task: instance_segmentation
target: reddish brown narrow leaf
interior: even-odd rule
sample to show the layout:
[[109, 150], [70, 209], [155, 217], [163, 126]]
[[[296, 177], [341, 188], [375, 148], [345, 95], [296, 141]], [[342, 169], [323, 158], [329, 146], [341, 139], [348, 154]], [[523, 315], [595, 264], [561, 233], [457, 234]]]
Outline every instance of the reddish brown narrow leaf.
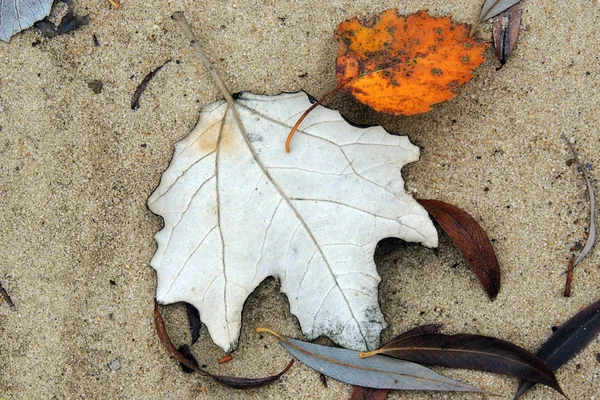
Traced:
[[[600, 299], [586, 308], [577, 313], [555, 331], [539, 350], [537, 354], [541, 360], [545, 362], [551, 370], [555, 371], [571, 359], [591, 342], [600, 332]], [[526, 381], [522, 381], [514, 398], [515, 400], [519, 398], [526, 392], [536, 384]]]
[[167, 351], [181, 363], [188, 368], [203, 376], [211, 378], [217, 382], [234, 389], [250, 389], [264, 386], [274, 382], [280, 378], [293, 364], [295, 360], [291, 360], [289, 364], [279, 374], [262, 378], [240, 378], [234, 377], [213, 375], [203, 370], [195, 365], [177, 350], [171, 341], [166, 330], [166, 327], [158, 306], [158, 302], [155, 301], [154, 314], [154, 318], [158, 336], [160, 340], [167, 349]]
[[389, 390], [387, 389], [375, 389], [362, 387], [358, 386], [354, 386], [349, 400], [386, 400]]
[[402, 337], [387, 344], [379, 350], [361, 353], [361, 358], [379, 354], [386, 355], [423, 364], [436, 365], [448, 367], [470, 369], [497, 373], [529, 380], [547, 385], [564, 395], [552, 371], [539, 357], [512, 343], [500, 339], [478, 335], [466, 334], [449, 335], [441, 334], [425, 334]]
[[487, 235], [483, 229], [468, 213], [453, 205], [438, 200], [416, 199], [424, 207], [450, 237], [454, 243], [459, 249], [491, 299], [495, 300], [500, 288], [500, 271], [495, 252]]
[[521, 3], [518, 2], [501, 13], [494, 18], [493, 27], [493, 36], [496, 55], [502, 66], [504, 65], [515, 47], [519, 36], [522, 10]]

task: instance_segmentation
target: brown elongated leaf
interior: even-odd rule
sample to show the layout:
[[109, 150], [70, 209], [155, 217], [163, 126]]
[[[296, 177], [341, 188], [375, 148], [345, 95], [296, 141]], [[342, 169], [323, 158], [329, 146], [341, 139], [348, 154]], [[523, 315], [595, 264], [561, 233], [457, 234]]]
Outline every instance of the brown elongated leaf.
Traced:
[[491, 337], [469, 334], [448, 335], [444, 334], [426, 334], [402, 337], [387, 344], [380, 349], [370, 352], [361, 352], [361, 357], [369, 357], [380, 354], [424, 364], [470, 369], [497, 373], [529, 380], [544, 384], [564, 395], [551, 369], [538, 357], [525, 349], [507, 341]]
[[200, 329], [201, 325], [199, 312], [193, 305], [189, 303], [185, 303], [186, 305], [186, 312], [190, 328], [191, 338], [191, 345], [195, 344], [199, 338], [200, 334]]
[[[555, 371], [571, 359], [591, 342], [600, 332], [600, 300], [597, 301], [577, 313], [555, 331], [539, 350], [537, 354], [541, 360], [545, 362], [551, 370]], [[526, 392], [536, 384], [528, 381], [522, 381], [514, 398], [515, 400], [519, 398]]]
[[251, 389], [261, 387], [277, 381], [283, 374], [287, 372], [294, 362], [293, 360], [279, 373], [275, 375], [262, 378], [242, 378], [226, 376], [220, 376], [211, 374], [196, 366], [191, 361], [178, 351], [171, 341], [166, 330], [166, 327], [158, 306], [158, 302], [155, 301], [154, 312], [154, 318], [158, 336], [160, 340], [165, 346], [170, 354], [174, 357], [183, 365], [197, 373], [203, 376], [211, 378], [217, 382], [233, 389]]
[[349, 400], [386, 400], [389, 390], [385, 389], [375, 389], [362, 387], [358, 386], [354, 386]]
[[348, 384], [379, 389], [476, 392], [484, 392], [480, 389], [445, 377], [425, 367], [408, 361], [398, 360], [382, 356], [377, 356], [362, 360], [358, 351], [320, 345], [293, 339], [281, 335], [267, 328], [257, 328], [257, 332], [264, 332], [272, 334], [280, 340], [280, 344], [293, 356], [307, 366], [318, 372]]
[[[382, 400], [386, 398], [388, 393], [388, 389], [377, 389], [367, 388], [359, 386], [355, 386], [351, 395], [350, 400]], [[437, 333], [441, 327], [441, 324], [431, 324], [417, 327], [405, 332], [392, 340], [397, 340], [411, 336], [432, 333]]]
[[493, 23], [493, 36], [496, 55], [502, 66], [504, 65], [515, 47], [519, 36], [522, 11], [521, 3], [519, 2], [496, 16]]
[[458, 247], [490, 298], [494, 300], [499, 292], [501, 280], [499, 267], [495, 252], [485, 231], [468, 213], [453, 205], [437, 200], [418, 199], [417, 201], [424, 207], [450, 237], [454, 243]]

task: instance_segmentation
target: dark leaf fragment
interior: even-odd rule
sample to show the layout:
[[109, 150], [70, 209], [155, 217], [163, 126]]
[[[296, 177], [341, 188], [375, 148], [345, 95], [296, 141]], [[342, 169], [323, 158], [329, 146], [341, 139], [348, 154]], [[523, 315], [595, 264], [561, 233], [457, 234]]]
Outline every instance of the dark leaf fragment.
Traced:
[[441, 334], [425, 334], [402, 337], [387, 344], [378, 350], [366, 353], [361, 353], [361, 357], [368, 357], [378, 354], [382, 354], [405, 360], [425, 364], [477, 370], [497, 373], [530, 380], [547, 385], [563, 394], [554, 374], [550, 368], [537, 356], [514, 344], [500, 339], [478, 335], [466, 334], [449, 335]]
[[211, 378], [217, 382], [234, 389], [249, 389], [261, 387], [277, 381], [294, 363], [293, 359], [279, 374], [262, 378], [243, 378], [213, 375], [207, 372], [195, 365], [176, 349], [167, 333], [165, 324], [158, 306], [158, 302], [155, 301], [154, 312], [154, 319], [159, 339], [167, 349], [168, 352], [182, 364], [200, 375]]
[[515, 47], [519, 36], [522, 11], [521, 3], [518, 2], [495, 17], [493, 24], [493, 36], [496, 55], [502, 66], [504, 65]]
[[[542, 346], [537, 354], [541, 360], [545, 362], [551, 370], [555, 371], [571, 359], [591, 342], [600, 332], [600, 299], [579, 312], [558, 328]], [[536, 384], [534, 382], [522, 381], [514, 398], [515, 400], [519, 398], [526, 392]]]
[[[177, 349], [182, 355], [184, 357], [196, 367], [198, 368], [200, 367], [198, 363], [187, 344], [183, 344]], [[182, 363], [180, 363], [180, 366], [185, 373], [191, 373], [195, 371]]]
[[137, 88], [132, 97], [131, 104], [131, 109], [136, 110], [140, 107], [139, 102], [141, 96], [144, 91], [152, 79], [165, 65], [171, 61], [170, 58], [161, 65], [152, 71], [147, 74]]
[[487, 235], [483, 229], [468, 213], [453, 205], [438, 200], [416, 199], [423, 206], [449, 236], [461, 252], [491, 299], [495, 299], [500, 289], [500, 271], [495, 252]]
[[73, 12], [74, 5], [72, 0], [60, 0], [60, 2], [67, 4], [68, 11], [61, 20], [58, 26], [51, 22], [49, 17], [46, 18], [36, 23], [35, 27], [39, 29], [44, 36], [48, 38], [52, 38], [56, 36], [70, 32], [81, 27], [89, 24], [90, 19], [89, 15], [78, 15]]
[[15, 305], [8, 293], [4, 288], [0, 282], [0, 294], [2, 297], [10, 307], [15, 307]]
[[327, 376], [321, 373], [319, 374], [319, 378], [321, 382], [325, 389], [326, 388], [328, 387], [327, 380]]
[[200, 334], [200, 329], [201, 325], [200, 316], [198, 311], [192, 304], [186, 303], [186, 312], [188, 319], [190, 328], [191, 336], [191, 344], [194, 345], [198, 341]]
[[349, 400], [386, 400], [389, 390], [387, 389], [375, 389], [362, 387], [358, 386], [354, 386]]

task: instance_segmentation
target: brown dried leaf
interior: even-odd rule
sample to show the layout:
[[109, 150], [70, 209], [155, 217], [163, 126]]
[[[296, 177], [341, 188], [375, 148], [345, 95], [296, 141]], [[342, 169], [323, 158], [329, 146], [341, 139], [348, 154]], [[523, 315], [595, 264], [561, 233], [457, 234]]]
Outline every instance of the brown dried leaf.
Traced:
[[500, 271], [495, 252], [486, 233], [480, 225], [467, 213], [461, 209], [453, 205], [437, 200], [418, 199], [417, 201], [424, 207], [450, 237], [455, 244], [460, 250], [471, 268], [485, 289], [491, 300], [495, 299], [500, 289]]

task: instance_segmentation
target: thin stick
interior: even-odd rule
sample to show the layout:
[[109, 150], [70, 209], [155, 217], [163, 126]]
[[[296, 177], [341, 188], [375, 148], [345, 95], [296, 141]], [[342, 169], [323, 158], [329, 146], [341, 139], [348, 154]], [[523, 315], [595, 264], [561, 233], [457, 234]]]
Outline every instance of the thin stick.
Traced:
[[213, 80], [219, 89], [229, 106], [236, 122], [245, 140], [248, 142], [246, 131], [235, 105], [235, 101], [215, 68], [199, 44], [195, 34], [182, 12], [174, 12], [172, 18], [177, 25], [181, 28], [192, 46], [197, 53], [205, 67], [207, 68]]
[[565, 287], [564, 292], [564, 297], [570, 297], [572, 280], [574, 268], [574, 255], [572, 255], [568, 264], [567, 271], [567, 275]]
[[313, 110], [327, 99], [335, 94], [345, 86], [344, 84], [339, 85], [310, 107], [305, 111], [292, 128], [286, 140], [285, 145], [285, 151], [290, 154], [290, 144], [293, 137], [298, 128], [302, 122], [312, 110]]
[[7, 292], [3, 287], [1, 283], [0, 284], [0, 294], [10, 307], [15, 307], [15, 305], [11, 298]]
[[217, 85], [221, 93], [231, 108], [235, 110], [235, 105], [234, 100], [218, 73], [197, 41], [197, 38], [182, 12], [175, 12], [172, 16], [172, 18], [176, 24], [180, 27], [186, 36], [194, 50], [197, 52], [202, 62], [209, 72], [213, 80]]
[[584, 167], [582, 165], [579, 160], [578, 154], [571, 143], [563, 135], [563, 138], [573, 155], [577, 166], [581, 171], [585, 180], [589, 198], [590, 208], [590, 215], [588, 235], [585, 245], [578, 256], [575, 260], [573, 266], [577, 266], [591, 251], [595, 245], [596, 237], [596, 205], [594, 189]]

